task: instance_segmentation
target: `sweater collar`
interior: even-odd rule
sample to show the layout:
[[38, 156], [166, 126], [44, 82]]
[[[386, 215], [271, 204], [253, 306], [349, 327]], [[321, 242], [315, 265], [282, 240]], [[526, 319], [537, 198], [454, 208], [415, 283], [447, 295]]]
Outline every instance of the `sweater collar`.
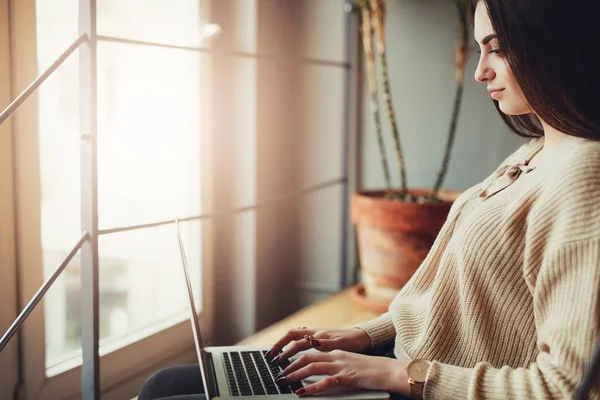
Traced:
[[543, 147], [543, 141], [539, 144], [520, 162], [502, 166], [496, 173], [489, 184], [480, 192], [479, 197], [483, 199], [487, 199], [497, 193], [503, 190], [515, 182], [521, 175], [530, 173], [537, 168], [529, 165], [534, 156], [540, 152]]

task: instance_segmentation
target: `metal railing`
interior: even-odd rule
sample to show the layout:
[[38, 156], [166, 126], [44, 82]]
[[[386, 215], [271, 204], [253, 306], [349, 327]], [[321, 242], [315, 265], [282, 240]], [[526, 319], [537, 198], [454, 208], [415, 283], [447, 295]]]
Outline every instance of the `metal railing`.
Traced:
[[42, 285], [18, 316], [0, 340], [0, 354], [21, 326], [22, 326], [26, 319], [43, 297], [55, 281], [60, 275], [80, 249], [88, 238], [87, 232], [84, 232], [75, 246], [65, 258], [58, 268], [46, 282]]
[[14, 99], [0, 115], [0, 126], [27, 100], [60, 66], [68, 59], [68, 57], [84, 43], [88, 41], [87, 35], [83, 34], [68, 47], [46, 71], [37, 78], [18, 96]]

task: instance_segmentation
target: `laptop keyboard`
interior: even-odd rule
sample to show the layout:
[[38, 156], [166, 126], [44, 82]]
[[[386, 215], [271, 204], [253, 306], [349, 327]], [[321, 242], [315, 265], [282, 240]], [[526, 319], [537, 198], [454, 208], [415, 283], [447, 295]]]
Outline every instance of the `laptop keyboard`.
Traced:
[[241, 352], [229, 352], [223, 354], [223, 361], [231, 395], [236, 396], [267, 395], [289, 394], [294, 392], [304, 386], [299, 382], [295, 382], [287, 386], [280, 386], [276, 384], [274, 379], [288, 364], [273, 365], [267, 362], [265, 358], [267, 351], [243, 351]]

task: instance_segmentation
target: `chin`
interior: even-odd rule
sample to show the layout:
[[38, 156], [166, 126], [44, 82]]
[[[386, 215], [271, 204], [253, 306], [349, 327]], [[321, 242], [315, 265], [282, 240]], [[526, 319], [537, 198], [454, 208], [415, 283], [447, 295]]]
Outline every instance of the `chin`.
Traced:
[[498, 101], [498, 107], [504, 114], [509, 115], [515, 116], [519, 115], [523, 115], [531, 113], [530, 109], [524, 104], [515, 104], [514, 102], [506, 101]]

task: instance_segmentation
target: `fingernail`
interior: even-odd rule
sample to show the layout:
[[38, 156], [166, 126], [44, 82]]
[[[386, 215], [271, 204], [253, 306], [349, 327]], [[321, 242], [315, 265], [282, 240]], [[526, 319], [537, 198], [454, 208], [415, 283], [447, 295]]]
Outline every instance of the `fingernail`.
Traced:
[[265, 359], [270, 360], [272, 357], [272, 352], [271, 350], [269, 351], [265, 354]]
[[312, 341], [312, 345], [318, 347], [321, 345], [320, 341], [316, 340], [318, 339], [313, 339]]
[[283, 385], [285, 383], [286, 377], [285, 375], [280, 377], [275, 380], [275, 383], [279, 385]]
[[306, 393], [306, 390], [303, 388], [298, 390], [294, 393], [299, 396], [300, 396]]
[[275, 380], [279, 380], [278, 379], [285, 376], [284, 371], [280, 372], [275, 378]]
[[273, 364], [277, 363], [279, 361], [280, 357], [279, 355], [278, 355], [274, 357], [270, 362]]

